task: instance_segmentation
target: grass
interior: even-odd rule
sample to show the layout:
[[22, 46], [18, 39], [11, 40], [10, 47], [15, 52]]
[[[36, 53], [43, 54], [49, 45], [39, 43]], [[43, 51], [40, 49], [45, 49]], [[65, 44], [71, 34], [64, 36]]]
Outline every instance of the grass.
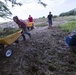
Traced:
[[75, 28], [76, 30], [76, 22], [69, 22], [65, 24], [63, 24], [58, 27], [62, 28], [60, 29], [66, 32], [70, 32], [74, 30]]
[[48, 25], [46, 23], [42, 23], [35, 26], [38, 27], [43, 27]]
[[76, 18], [69, 18], [68, 21], [76, 21]]

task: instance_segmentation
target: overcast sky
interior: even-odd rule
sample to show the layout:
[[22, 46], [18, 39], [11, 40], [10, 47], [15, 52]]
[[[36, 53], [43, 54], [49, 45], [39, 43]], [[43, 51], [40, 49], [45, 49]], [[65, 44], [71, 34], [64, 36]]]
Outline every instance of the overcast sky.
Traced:
[[[10, 3], [8, 3], [9, 7], [9, 8], [13, 14], [12, 17], [16, 15], [20, 18], [23, 19], [27, 19], [30, 14], [33, 18], [38, 18], [43, 16], [47, 17], [47, 16], [49, 12], [50, 11], [51, 11], [53, 15], [59, 15], [60, 13], [69, 11], [75, 8], [76, 8], [76, 0], [41, 0], [47, 4], [47, 6], [45, 7], [37, 3], [37, 0], [31, 0], [31, 2], [30, 2], [27, 0], [27, 2], [24, 1], [26, 0], [18, 0], [16, 1], [21, 2], [24, 4], [20, 7], [21, 6], [16, 6], [12, 8]], [[0, 19], [1, 22], [6, 21], [8, 20], [6, 20]], [[0, 0], [0, 1], [4, 1], [2, 0]]]

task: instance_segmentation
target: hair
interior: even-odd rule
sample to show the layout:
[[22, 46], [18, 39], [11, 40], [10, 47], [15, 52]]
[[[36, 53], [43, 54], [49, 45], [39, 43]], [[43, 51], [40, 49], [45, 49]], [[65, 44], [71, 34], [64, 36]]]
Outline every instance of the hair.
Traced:
[[51, 12], [48, 13], [51, 14]]
[[14, 16], [13, 19], [17, 19], [18, 21], [18, 17], [16, 16]]

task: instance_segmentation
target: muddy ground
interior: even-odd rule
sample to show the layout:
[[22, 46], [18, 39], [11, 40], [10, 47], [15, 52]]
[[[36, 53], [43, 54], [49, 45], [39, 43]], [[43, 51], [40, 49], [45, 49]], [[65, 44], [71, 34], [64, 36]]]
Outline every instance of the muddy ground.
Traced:
[[64, 23], [65, 22], [62, 18], [63, 22], [61, 22], [61, 18], [60, 20], [56, 20], [56, 22], [54, 19], [54, 23], [52, 28], [50, 29], [49, 30], [47, 26], [43, 27], [35, 27], [35, 29], [31, 31], [30, 32], [32, 36], [30, 39], [26, 34], [27, 40], [28, 41], [22, 41], [22, 36], [19, 40], [21, 41], [19, 41], [19, 45], [13, 44], [12, 49], [13, 49], [13, 53], [11, 57], [9, 58], [4, 58], [0, 59], [0, 75], [76, 75], [76, 54], [70, 50], [71, 49], [67, 47], [65, 41], [65, 37], [69, 34], [62, 31], [61, 30], [57, 25]]

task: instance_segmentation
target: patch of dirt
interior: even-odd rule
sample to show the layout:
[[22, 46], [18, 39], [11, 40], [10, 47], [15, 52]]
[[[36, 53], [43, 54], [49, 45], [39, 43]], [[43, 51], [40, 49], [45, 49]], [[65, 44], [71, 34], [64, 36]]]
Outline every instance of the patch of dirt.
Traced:
[[21, 40], [19, 43], [19, 45], [14, 45], [12, 46], [13, 50], [13, 55], [9, 58], [4, 58], [0, 60], [0, 75], [76, 75], [76, 54], [72, 52], [71, 51], [66, 45], [65, 42], [65, 38], [68, 33], [64, 33], [60, 30], [61, 29], [55, 26], [50, 29], [49, 30], [47, 26], [43, 27], [38, 27], [31, 31], [30, 32], [32, 36], [30, 40], [28, 37], [26, 42]]

